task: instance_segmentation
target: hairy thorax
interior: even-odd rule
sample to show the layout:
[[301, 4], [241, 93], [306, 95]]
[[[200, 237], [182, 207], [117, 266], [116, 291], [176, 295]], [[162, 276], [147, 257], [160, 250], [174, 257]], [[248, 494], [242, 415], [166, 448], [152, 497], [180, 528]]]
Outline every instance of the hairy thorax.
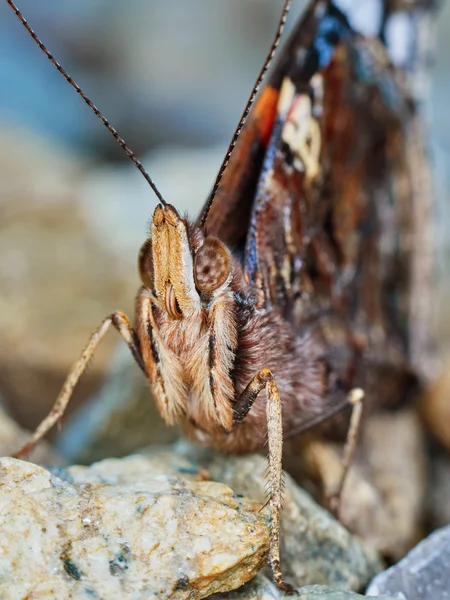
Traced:
[[203, 444], [214, 445], [231, 452], [245, 452], [261, 447], [265, 442], [267, 430], [266, 390], [260, 389], [245, 412], [245, 419], [236, 418], [245, 401], [245, 390], [260, 371], [270, 372], [278, 387], [283, 409], [283, 425], [286, 432], [294, 430], [309, 413], [319, 412], [330, 391], [330, 374], [319, 329], [297, 327], [258, 285], [249, 286], [240, 261], [219, 239], [207, 236], [180, 217], [173, 207], [169, 205], [155, 210], [151, 228], [151, 236], [141, 248], [139, 267], [143, 286], [138, 294], [136, 308], [136, 331], [144, 365], [159, 411], [168, 424], [181, 424], [193, 438]]

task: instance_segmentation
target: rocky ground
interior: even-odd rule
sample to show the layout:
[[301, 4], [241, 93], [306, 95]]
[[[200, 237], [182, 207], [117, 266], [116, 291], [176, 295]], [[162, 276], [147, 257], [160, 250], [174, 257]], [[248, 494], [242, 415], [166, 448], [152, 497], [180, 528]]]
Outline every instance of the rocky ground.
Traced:
[[[58, 598], [146, 599], [151, 598], [232, 598], [253, 599], [282, 597], [265, 565], [269, 546], [270, 515], [265, 503], [266, 459], [259, 455], [231, 458], [180, 441], [170, 445], [154, 446], [123, 458], [102, 460], [89, 466], [62, 466], [61, 458], [44, 443], [31, 458], [44, 465], [8, 458], [0, 459], [0, 597], [4, 600]], [[351, 519], [345, 528], [287, 474], [281, 526], [282, 568], [288, 580], [298, 589], [299, 597], [312, 600], [356, 600], [366, 590], [367, 597], [445, 600], [448, 596], [450, 565], [450, 526], [438, 529], [386, 572], [385, 556], [402, 557], [423, 533], [425, 482], [418, 483], [419, 471], [407, 470], [402, 478], [394, 460], [393, 467], [378, 464], [378, 477], [370, 477], [367, 463], [364, 476], [358, 473], [361, 466], [356, 465], [343, 500], [344, 514], [353, 514], [360, 503], [359, 528]], [[6, 456], [25, 434], [3, 412], [0, 416], [0, 453]], [[402, 433], [412, 420], [407, 412], [404, 423], [396, 422]], [[414, 462], [417, 457], [403, 454], [403, 463]], [[336, 448], [326, 448], [324, 456], [331, 456]], [[334, 458], [321, 458], [334, 468]], [[317, 455], [317, 443], [310, 452]]]

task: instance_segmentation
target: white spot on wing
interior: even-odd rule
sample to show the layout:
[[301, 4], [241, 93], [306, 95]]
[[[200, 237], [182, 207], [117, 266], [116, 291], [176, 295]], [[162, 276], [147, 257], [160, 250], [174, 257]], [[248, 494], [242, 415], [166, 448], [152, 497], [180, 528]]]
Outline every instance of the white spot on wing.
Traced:
[[335, 0], [335, 4], [347, 17], [351, 26], [357, 31], [366, 36], [374, 37], [378, 36], [382, 22], [383, 9], [381, 0]]
[[411, 49], [414, 42], [413, 37], [413, 30], [410, 17], [406, 12], [397, 12], [390, 17], [386, 24], [386, 40], [391, 61], [398, 67], [406, 67], [408, 60], [411, 53]]

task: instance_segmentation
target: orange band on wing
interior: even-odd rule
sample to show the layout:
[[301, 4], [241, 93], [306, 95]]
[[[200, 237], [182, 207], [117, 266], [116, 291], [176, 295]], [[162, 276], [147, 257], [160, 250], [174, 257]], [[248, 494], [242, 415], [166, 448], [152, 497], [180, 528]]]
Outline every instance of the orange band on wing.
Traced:
[[257, 120], [260, 131], [261, 139], [264, 145], [268, 144], [274, 125], [276, 116], [277, 104], [280, 90], [267, 86], [262, 91], [253, 109], [253, 117]]

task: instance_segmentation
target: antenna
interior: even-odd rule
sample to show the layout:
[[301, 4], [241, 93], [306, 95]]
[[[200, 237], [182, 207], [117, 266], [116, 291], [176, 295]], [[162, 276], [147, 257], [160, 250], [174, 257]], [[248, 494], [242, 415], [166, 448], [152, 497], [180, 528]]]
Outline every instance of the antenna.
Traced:
[[200, 227], [204, 229], [207, 217], [212, 204], [217, 193], [223, 176], [231, 157], [244, 125], [246, 121], [259, 89], [274, 56], [282, 34], [290, 7], [292, 0], [285, 0], [282, 12], [279, 20], [278, 25], [271, 47], [255, 83], [236, 129], [234, 133], [217, 176], [211, 193], [206, 203], [200, 223]]
[[57, 61], [33, 30], [18, 8], [12, 0], [6, 0], [6, 1], [35, 42], [59, 72], [81, 97], [112, 135], [144, 177], [156, 195], [158, 199], [164, 206], [167, 204], [156, 186], [140, 162], [121, 136], [93, 103], [84, 93], [80, 87]]

